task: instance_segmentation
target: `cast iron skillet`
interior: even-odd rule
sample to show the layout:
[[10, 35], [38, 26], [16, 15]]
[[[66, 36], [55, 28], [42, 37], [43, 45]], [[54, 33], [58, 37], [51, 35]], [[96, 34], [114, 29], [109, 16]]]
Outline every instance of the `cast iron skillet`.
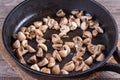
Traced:
[[[4, 23], [2, 33], [3, 42], [5, 46], [5, 47], [10, 55], [21, 68], [32, 76], [39, 79], [45, 78], [44, 79], [50, 79], [54, 80], [60, 78], [58, 79], [67, 78], [77, 78], [85, 76], [97, 71], [106, 70], [114, 71], [120, 73], [120, 65], [108, 64], [106, 62], [111, 56], [114, 52], [114, 55], [117, 61], [120, 62], [120, 54], [117, 53], [119, 53], [116, 46], [117, 45], [118, 37], [118, 29], [116, 24], [113, 18], [109, 12], [101, 5], [95, 1], [91, 0], [28, 0], [24, 1], [12, 10], [11, 12], [7, 17]], [[91, 65], [91, 69], [88, 70], [83, 72], [72, 72], [71, 74], [67, 75], [59, 75], [47, 74], [35, 71], [29, 68], [28, 65], [24, 65], [20, 63], [15, 55], [13, 54], [11, 44], [12, 46], [13, 41], [14, 41], [11, 36], [18, 31], [20, 27], [24, 26], [28, 26], [35, 21], [40, 20], [42, 20], [42, 18], [47, 16], [49, 15], [54, 18], [57, 16], [53, 16], [59, 9], [63, 9], [67, 14], [69, 14], [68, 11], [75, 9], [87, 11], [89, 13], [100, 22], [101, 25], [104, 30], [105, 33], [94, 39], [93, 42], [94, 44], [99, 43], [103, 44], [106, 46], [106, 50], [104, 52], [105, 56], [105, 60], [99, 63], [95, 62]], [[76, 35], [80, 35], [81, 31], [77, 31], [73, 33], [68, 34], [71, 36]], [[54, 32], [54, 31], [48, 31], [47, 34], [55, 33]], [[84, 56], [84, 59], [88, 57], [88, 53], [87, 51], [86, 56]], [[67, 61], [70, 57], [69, 57], [63, 61], [63, 63]], [[50, 35], [46, 35], [46, 39], [47, 37], [49, 40]], [[33, 47], [35, 43], [31, 42], [31, 45], [33, 45]]]

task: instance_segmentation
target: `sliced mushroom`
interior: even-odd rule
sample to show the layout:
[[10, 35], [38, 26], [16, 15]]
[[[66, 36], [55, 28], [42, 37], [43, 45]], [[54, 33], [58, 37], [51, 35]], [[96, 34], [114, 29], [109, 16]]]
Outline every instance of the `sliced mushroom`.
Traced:
[[62, 44], [63, 42], [59, 36], [60, 35], [54, 34], [52, 34], [52, 42], [55, 44]]
[[37, 61], [37, 59], [35, 55], [32, 56], [26, 61], [31, 64], [35, 64]]
[[63, 58], [67, 57], [68, 53], [67, 54], [67, 50], [60, 50], [59, 53], [62, 58]]
[[90, 38], [87, 38], [83, 40], [83, 43], [86, 45], [92, 44], [90, 43], [92, 42]]
[[75, 10], [71, 11], [71, 14], [76, 15], [79, 13], [79, 10]]
[[65, 45], [67, 45], [71, 48], [74, 48], [75, 45], [74, 42], [65, 42]]
[[87, 65], [91, 65], [93, 62], [93, 58], [91, 56], [89, 57], [85, 60], [85, 62]]
[[66, 15], [65, 14], [61, 8], [56, 14], [58, 17], [62, 17]]
[[48, 24], [48, 20], [50, 19], [47, 18], [43, 18], [43, 22], [46, 24]]
[[86, 38], [91, 38], [92, 40], [92, 33], [90, 31], [87, 31], [83, 32], [83, 37]]
[[29, 45], [25, 47], [27, 48], [26, 49], [31, 53], [33, 53], [37, 51]]
[[96, 27], [96, 29], [98, 32], [103, 34], [104, 32], [104, 30], [100, 27]]
[[69, 26], [65, 25], [61, 25], [60, 31], [62, 32], [60, 33], [67, 34], [70, 30]]
[[83, 61], [82, 62], [76, 65], [75, 67], [75, 71], [81, 71], [83, 68], [85, 64]]
[[69, 23], [70, 29], [71, 31], [72, 29], [72, 31], [77, 29], [77, 23], [73, 21], [69, 22], [70, 24]]
[[99, 44], [97, 45], [101, 50], [105, 50], [105, 46], [100, 44]]
[[78, 53], [74, 55], [72, 59], [72, 61], [76, 62], [74, 63], [78, 62], [78, 63], [82, 61], [83, 61], [83, 59], [81, 53]]
[[44, 58], [42, 61], [38, 62], [38, 66], [41, 67], [42, 67], [48, 64], [49, 62], [47, 58]]
[[28, 40], [23, 40], [21, 44], [22, 44], [23, 48], [24, 47], [28, 46]]
[[52, 69], [52, 73], [55, 74], [60, 74], [60, 69], [59, 65], [55, 65]]
[[22, 57], [24, 55], [29, 51], [27, 49], [26, 51], [23, 47], [19, 47], [16, 51], [16, 52], [18, 56], [18, 57]]
[[38, 28], [44, 33], [45, 33], [48, 28], [48, 25], [42, 25]]
[[83, 21], [87, 20], [87, 21], [92, 19], [92, 16], [81, 16], [81, 20]]
[[49, 62], [48, 67], [53, 67], [56, 63], [55, 59], [53, 57], [49, 57], [51, 58], [48, 58]]
[[76, 47], [77, 54], [78, 53], [83, 53], [83, 55], [86, 51], [86, 47]]
[[35, 29], [35, 35], [38, 36], [36, 35], [43, 37], [43, 34], [41, 30], [39, 29]]
[[68, 19], [65, 17], [61, 19], [59, 24], [62, 25], [67, 25], [68, 23]]
[[57, 50], [60, 50], [62, 48], [62, 44], [53, 44], [52, 47]]
[[18, 32], [17, 37], [18, 40], [21, 41], [25, 40], [26, 38], [26, 37], [23, 32]]
[[77, 14], [76, 13], [76, 17], [81, 18], [82, 15], [83, 17], [83, 13], [85, 12], [81, 11]]
[[61, 74], [69, 74], [69, 72], [63, 69], [61, 70]]
[[37, 57], [43, 57], [43, 52], [42, 48], [39, 48], [36, 54]]
[[24, 58], [22, 57], [19, 59], [20, 63], [25, 64], [26, 64], [26, 62]]
[[37, 21], [32, 24], [34, 24], [36, 28], [38, 28], [44, 23], [41, 21]]
[[102, 52], [96, 59], [96, 61], [101, 62], [99, 61], [103, 61], [105, 58], [105, 56]]
[[51, 53], [47, 53], [45, 56], [45, 58], [49, 59], [49, 58], [53, 57]]
[[17, 34], [13, 34], [12, 37], [15, 39], [17, 39]]
[[81, 37], [77, 36], [73, 38], [74, 44], [75, 42], [75, 47], [78, 48], [82, 46], [83, 45], [83, 41]]
[[69, 72], [74, 70], [75, 69], [75, 65], [73, 61], [71, 61], [67, 63], [63, 66], [63, 69]]
[[20, 31], [24, 33], [26, 31], [26, 27], [22, 27], [21, 26]]
[[81, 30], [85, 31], [88, 27], [88, 26], [86, 22], [87, 21], [83, 21], [81, 24], [81, 28], [80, 26]]
[[76, 19], [75, 20], [76, 24], [77, 22], [77, 27], [80, 28], [81, 24], [80, 19], [78, 18]]
[[54, 55], [52, 56], [60, 62], [62, 61], [62, 59], [58, 51], [56, 50], [54, 50], [52, 55]]
[[48, 50], [47, 46], [45, 44], [41, 43], [40, 42], [37, 46], [38, 48], [42, 48], [43, 50], [47, 52]]
[[30, 32], [35, 30], [37, 28], [33, 25], [29, 25], [31, 26], [26, 29], [29, 29]]
[[36, 70], [36, 71], [40, 71], [40, 69], [38, 65], [36, 64], [33, 65], [29, 68]]
[[13, 48], [19, 48], [20, 46], [20, 42], [21, 41], [17, 40], [13, 43]]
[[53, 19], [49, 19], [48, 23], [49, 29], [52, 29], [55, 24], [55, 20]]
[[36, 42], [39, 43], [43, 43], [47, 40], [39, 36], [36, 36]]
[[89, 66], [85, 64], [82, 70], [83, 71], [90, 69], [90, 67]]
[[70, 55], [71, 50], [69, 46], [67, 45], [62, 45], [64, 46], [60, 49], [62, 50], [66, 50], [68, 55], [69, 53]]
[[97, 30], [93, 30], [92, 33], [92, 34], [95, 38], [98, 34], [98, 31]]
[[42, 68], [41, 68], [40, 72], [41, 70], [41, 72], [50, 74], [51, 72], [52, 71], [48, 68], [44, 67]]

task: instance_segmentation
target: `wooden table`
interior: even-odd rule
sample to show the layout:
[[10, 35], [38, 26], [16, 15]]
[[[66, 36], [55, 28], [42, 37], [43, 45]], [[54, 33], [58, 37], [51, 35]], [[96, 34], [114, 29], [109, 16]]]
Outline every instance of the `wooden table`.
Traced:
[[[0, 79], [1, 80], [22, 80], [18, 74], [13, 70], [12, 70], [8, 64], [4, 60], [1, 56], [0, 54]], [[120, 34], [120, 26], [119, 28], [120, 24], [120, 0], [95, 0], [97, 1], [103, 5], [111, 12], [115, 19], [118, 25], [119, 31]], [[1, 25], [0, 29], [1, 29], [5, 18], [12, 9], [18, 4], [23, 1], [25, 0], [0, 0], [0, 27]], [[120, 80], [120, 75], [116, 73], [110, 72], [106, 72], [102, 73], [99, 77], [100, 78], [110, 78], [114, 79], [115, 78], [119, 78]], [[0, 52], [1, 55], [2, 53]]]

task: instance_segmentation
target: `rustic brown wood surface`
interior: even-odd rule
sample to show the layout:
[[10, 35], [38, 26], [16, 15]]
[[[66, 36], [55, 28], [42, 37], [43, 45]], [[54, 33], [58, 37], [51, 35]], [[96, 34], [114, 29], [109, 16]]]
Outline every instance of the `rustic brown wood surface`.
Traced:
[[[4, 79], [9, 80], [21, 80], [22, 78], [18, 75], [20, 72], [20, 71], [25, 74], [25, 73], [18, 69], [19, 72], [15, 72], [8, 64], [1, 56], [1, 55], [0, 56], [0, 80], [6, 80]], [[118, 25], [119, 31], [119, 35], [120, 33], [120, 26], [119, 28], [120, 24], [120, 0], [95, 0], [97, 1], [103, 5], [111, 12], [115, 19]], [[0, 11], [0, 27], [1, 25], [0, 30], [1, 30], [3, 23], [5, 19], [5, 18], [12, 9], [18, 4], [24, 0], [0, 0], [0, 8], [1, 6]], [[119, 78], [120, 80], [120, 75], [112, 72], [104, 72], [96, 79], [101, 78], [110, 78], [114, 79], [115, 78]], [[17, 68], [15, 67], [18, 67], [14, 64], [13, 66], [14, 66], [16, 70]], [[5, 51], [0, 51], [0, 55], [1, 54], [3, 54], [2, 52], [3, 52]], [[5, 50], [2, 48], [0, 48], [0, 50]], [[9, 56], [5, 56], [8, 58], [9, 58]], [[14, 63], [14, 62], [11, 61], [11, 63]], [[28, 79], [31, 80], [31, 79], [32, 78]]]

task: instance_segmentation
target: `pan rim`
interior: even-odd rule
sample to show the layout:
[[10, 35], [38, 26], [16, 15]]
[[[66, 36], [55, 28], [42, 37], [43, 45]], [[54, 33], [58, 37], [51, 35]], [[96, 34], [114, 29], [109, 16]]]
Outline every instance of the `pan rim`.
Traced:
[[93, 71], [101, 66], [103, 66], [106, 62], [112, 55], [115, 50], [116, 50], [118, 39], [118, 28], [114, 18], [113, 17], [109, 11], [102, 5], [96, 1], [92, 0], [88, 0], [90, 1], [96, 5], [102, 8], [102, 10], [103, 8], [105, 12], [106, 10], [106, 12], [111, 18], [112, 19], [115, 26], [114, 26], [116, 31], [115, 42], [113, 47], [109, 54], [105, 59], [103, 62], [101, 62], [96, 66], [86, 71], [80, 72], [76, 74], [72, 75], [74, 74], [64, 75], [60, 75], [48, 74], [36, 71], [26, 66], [19, 62], [17, 58], [10, 52], [9, 48], [6, 43], [4, 35], [5, 28], [5, 24], [7, 20], [10, 16], [13, 12], [14, 13], [15, 10], [16, 12], [17, 8], [18, 8], [25, 4], [26, 3], [30, 1], [31, 0], [26, 0], [22, 2], [15, 7], [8, 15], [5, 20], [3, 24], [2, 31], [2, 40], [6, 49], [8, 53], [17, 64], [22, 68], [33, 73], [40, 75], [52, 77], [64, 78], [71, 77], [79, 76], [79, 77], [85, 74]]

